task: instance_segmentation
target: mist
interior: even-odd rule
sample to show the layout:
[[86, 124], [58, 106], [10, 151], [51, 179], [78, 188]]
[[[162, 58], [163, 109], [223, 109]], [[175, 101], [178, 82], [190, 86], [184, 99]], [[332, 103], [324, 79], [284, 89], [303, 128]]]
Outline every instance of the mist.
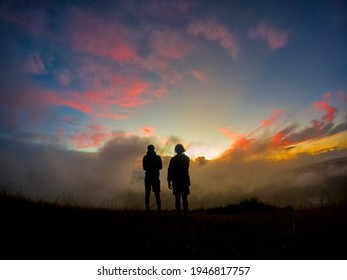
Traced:
[[[97, 153], [88, 153], [64, 150], [53, 146], [5, 140], [1, 140], [0, 155], [2, 175], [0, 181], [2, 186], [8, 185], [15, 191], [34, 198], [46, 199], [54, 202], [123, 209], [144, 209], [144, 172], [142, 168], [142, 158], [145, 153], [148, 144], [153, 143], [159, 155], [165, 151], [173, 151], [174, 142], [180, 141], [178, 137], [171, 137], [167, 143], [160, 144], [155, 137], [120, 136], [108, 142]], [[333, 154], [315, 155], [305, 154], [291, 160], [274, 161], [266, 160], [246, 160], [242, 151], [234, 152], [233, 156], [210, 161], [201, 158], [191, 161], [190, 172], [192, 186], [189, 198], [190, 209], [225, 206], [231, 203], [236, 203], [245, 198], [255, 197], [265, 202], [281, 206], [291, 205], [300, 206], [337, 202], [346, 197], [347, 168], [346, 159], [346, 151], [342, 150]], [[174, 201], [172, 191], [167, 188], [166, 177], [170, 156], [163, 156], [163, 169], [160, 176], [161, 182], [161, 193], [163, 209], [174, 209]], [[154, 196], [152, 196], [151, 207], [155, 209]]]

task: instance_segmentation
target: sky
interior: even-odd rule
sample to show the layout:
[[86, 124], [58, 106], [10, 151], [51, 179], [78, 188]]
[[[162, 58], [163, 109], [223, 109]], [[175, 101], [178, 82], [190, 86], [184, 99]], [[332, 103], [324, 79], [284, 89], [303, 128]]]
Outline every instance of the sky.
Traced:
[[[68, 193], [73, 197], [77, 187], [79, 196], [88, 202], [101, 194], [99, 202], [125, 188], [134, 183], [140, 190], [141, 167], [139, 162], [149, 143], [155, 144], [157, 152], [164, 157], [174, 155], [173, 146], [182, 142], [195, 165], [210, 169], [200, 174], [201, 170], [192, 166], [197, 181], [222, 176], [235, 180], [237, 162], [247, 174], [251, 165], [261, 162], [271, 170], [276, 166], [289, 165], [293, 168], [300, 163], [315, 162], [323, 158], [336, 158], [347, 155], [347, 5], [345, 1], [218, 1], [195, 0], [160, 1], [156, 0], [100, 1], [35, 1], [2, 1], [0, 5], [0, 119], [1, 165], [5, 171], [2, 180], [3, 184], [10, 182], [35, 195]], [[220, 194], [226, 183], [214, 187]], [[250, 185], [253, 191], [259, 183], [254, 181]], [[161, 180], [165, 182], [164, 171]]]

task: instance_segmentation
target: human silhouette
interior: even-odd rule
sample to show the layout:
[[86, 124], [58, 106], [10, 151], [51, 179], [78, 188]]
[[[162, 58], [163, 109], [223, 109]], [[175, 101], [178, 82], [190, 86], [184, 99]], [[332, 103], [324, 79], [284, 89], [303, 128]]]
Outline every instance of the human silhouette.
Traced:
[[148, 145], [147, 150], [147, 154], [143, 158], [143, 168], [145, 171], [145, 181], [144, 179], [145, 187], [145, 200], [146, 212], [149, 213], [150, 209], [149, 202], [150, 204], [150, 193], [152, 189], [153, 193], [154, 191], [157, 207], [158, 214], [161, 210], [160, 185], [160, 171], [162, 168], [162, 161], [160, 156], [156, 154], [154, 145]]
[[188, 211], [188, 196], [190, 192], [190, 183], [189, 170], [190, 160], [188, 156], [184, 154], [185, 150], [182, 144], [176, 144], [175, 149], [176, 155], [171, 158], [168, 169], [168, 175], [167, 180], [169, 189], [173, 189], [173, 194], [175, 197], [175, 203], [176, 211], [179, 216], [181, 215], [181, 204], [180, 202], [182, 197], [183, 207], [183, 211], [184, 217], [187, 217]]

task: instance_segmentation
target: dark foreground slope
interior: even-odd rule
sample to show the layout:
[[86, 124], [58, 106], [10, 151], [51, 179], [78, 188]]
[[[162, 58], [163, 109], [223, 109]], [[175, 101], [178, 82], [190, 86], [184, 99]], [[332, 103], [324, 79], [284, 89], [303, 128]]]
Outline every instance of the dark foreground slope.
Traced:
[[1, 244], [0, 259], [347, 259], [347, 221], [346, 216], [347, 210], [346, 206], [330, 206], [317, 209], [296, 210], [272, 209], [259, 213], [235, 213], [221, 209], [212, 211], [204, 210], [191, 212], [189, 221], [178, 219], [172, 211], [165, 212], [159, 217], [154, 213], [147, 217], [143, 211], [118, 211], [61, 206], [45, 203], [40, 203], [14, 196], [0, 195]]

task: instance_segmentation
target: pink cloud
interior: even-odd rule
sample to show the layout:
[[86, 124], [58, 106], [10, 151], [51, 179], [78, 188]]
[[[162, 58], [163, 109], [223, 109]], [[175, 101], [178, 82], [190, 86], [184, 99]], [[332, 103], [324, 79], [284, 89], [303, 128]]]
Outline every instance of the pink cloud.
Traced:
[[201, 36], [210, 41], [215, 41], [219, 43], [228, 53], [231, 57], [236, 58], [239, 52], [239, 47], [233, 34], [222, 24], [215, 20], [211, 20], [207, 21], [197, 21], [192, 23], [188, 28], [188, 33], [197, 36]]
[[191, 51], [191, 47], [187, 41], [180, 33], [170, 30], [165, 31], [161, 30], [155, 30], [151, 35], [151, 47], [155, 52], [157, 54], [161, 56], [173, 59], [181, 59], [185, 56]]
[[124, 91], [124, 95], [120, 98], [115, 98], [113, 102], [118, 105], [125, 107], [136, 107], [147, 103], [150, 101], [147, 99], [142, 97], [149, 88], [150, 86], [151, 85], [147, 82], [139, 80], [135, 80], [128, 84], [123, 88]]
[[266, 23], [262, 21], [257, 26], [257, 27], [250, 31], [250, 37], [254, 39], [259, 39], [267, 42], [271, 50], [276, 50], [282, 48], [288, 44], [289, 40], [289, 33], [276, 27], [271, 26]]
[[194, 78], [200, 81], [205, 82], [209, 82], [209, 80], [206, 73], [205, 72], [201, 70], [193, 69], [190, 73]]
[[267, 119], [262, 122], [262, 127], [267, 127], [273, 124], [280, 118], [283, 113], [283, 110], [278, 109], [280, 110], [275, 110], [270, 117], [270, 118]]
[[68, 29], [70, 37], [72, 48], [76, 51], [109, 58], [119, 62], [128, 62], [137, 63], [141, 61], [140, 57], [136, 53], [134, 45], [130, 43], [130, 40], [127, 40], [123, 30], [123, 26], [122, 26], [113, 22], [107, 22], [93, 15], [85, 13], [80, 10], [74, 9], [71, 13], [72, 21]]
[[182, 79], [182, 75], [174, 70], [167, 61], [154, 54], [147, 58], [147, 59], [144, 64], [147, 70], [151, 71], [155, 73], [162, 79], [165, 84], [172, 85], [176, 85], [181, 82]]
[[85, 102], [81, 100], [83, 100], [82, 96], [78, 95], [74, 95], [69, 98], [60, 96], [58, 94], [51, 92], [48, 92], [44, 93], [44, 100], [49, 104], [59, 106], [64, 106], [72, 108], [80, 111], [89, 115], [92, 111], [91, 107]]
[[332, 98], [333, 94], [332, 92], [327, 92], [323, 94], [323, 98], [324, 100], [328, 100]]
[[116, 137], [123, 136], [127, 134], [123, 132], [111, 131], [107, 127], [100, 125], [90, 125], [78, 131], [70, 138], [73, 147], [79, 149], [94, 148], [98, 148], [106, 142]]
[[78, 70], [78, 75], [85, 81], [88, 91], [83, 93], [85, 100], [93, 105], [93, 107], [98, 106], [102, 106], [102, 107], [115, 105], [126, 108], [132, 108], [146, 104], [166, 94], [167, 91], [166, 86], [161, 84], [157, 85], [149, 81], [144, 80], [136, 74], [128, 75], [122, 75], [118, 70], [114, 69], [108, 65], [93, 61], [86, 61], [84, 65]]
[[332, 106], [326, 101], [318, 101], [314, 103], [314, 106], [317, 110], [326, 112], [325, 113], [325, 114], [322, 118], [322, 120], [324, 120], [328, 122], [332, 122], [335, 118], [337, 113], [337, 108]]

